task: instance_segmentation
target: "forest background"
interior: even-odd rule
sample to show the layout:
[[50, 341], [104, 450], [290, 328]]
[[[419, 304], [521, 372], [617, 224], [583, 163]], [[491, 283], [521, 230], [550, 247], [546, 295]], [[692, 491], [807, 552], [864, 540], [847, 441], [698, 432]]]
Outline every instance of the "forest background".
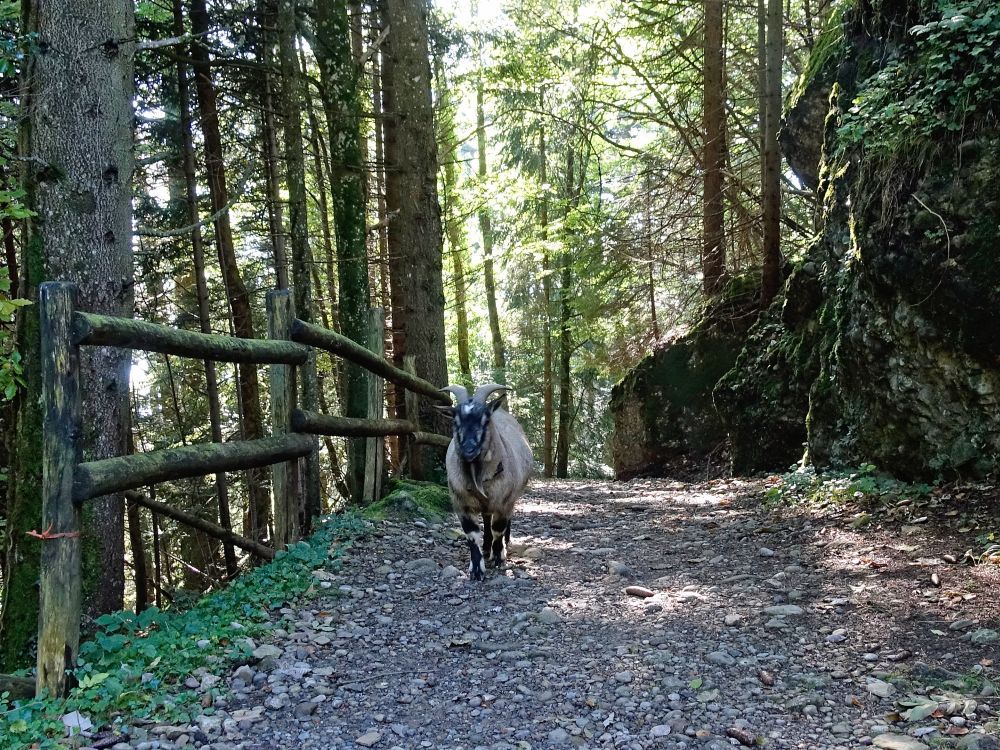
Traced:
[[[435, 383], [499, 381], [513, 387], [513, 403], [545, 476], [607, 475], [611, 388], [649, 352], [679, 336], [718, 298], [732, 302], [733, 315], [755, 318], [775, 297], [785, 274], [817, 239], [821, 194], [782, 164], [777, 130], [783, 104], [791, 105], [843, 35], [839, 19], [851, 3], [804, 0], [741, 2], [525, 2], [456, 4], [398, 0], [371, 3], [163, 1], [107, 4], [115, 35], [96, 42], [101, 64], [80, 75], [117, 92], [118, 127], [105, 135], [124, 166], [100, 173], [93, 192], [110, 198], [99, 210], [118, 217], [120, 232], [89, 224], [54, 243], [45, 201], [59, 199], [39, 148], [70, 152], [92, 135], [86, 124], [42, 145], [44, 62], [46, 33], [58, 26], [58, 12], [2, 2], [0, 206], [7, 274], [2, 282], [4, 447], [0, 522], [6, 541], [0, 563], [0, 666], [17, 666], [31, 649], [36, 555], [23, 534], [38, 525], [31, 503], [39, 480], [31, 440], [39, 423], [33, 313], [38, 282], [53, 278], [83, 278], [85, 307], [192, 330], [262, 337], [268, 289], [293, 287], [298, 315], [365, 342], [370, 308], [381, 309], [385, 322], [384, 353], [398, 364], [414, 353], [418, 374]], [[138, 353], [129, 362], [100, 352], [85, 367], [92, 377], [86, 409], [95, 416], [84, 435], [85, 452], [97, 456], [264, 435], [268, 400], [263, 371]], [[147, 521], [112, 497], [88, 521], [101, 543], [91, 551], [84, 597], [90, 614], [116, 609], [135, 598], [169, 605], [221, 584], [239, 564], [206, 535], [163, 519]], [[230, 525], [252, 539], [270, 538], [268, 472], [254, 471], [158, 486], [158, 499]], [[320, 451], [324, 511], [338, 509], [355, 497], [362, 466], [354, 448], [329, 438]], [[321, 358], [317, 401], [330, 414], [362, 415], [366, 383], [360, 372]], [[149, 580], [125, 584], [140, 548]], [[59, 202], [82, 215], [94, 208], [69, 192]], [[399, 415], [404, 400], [389, 387], [385, 413]], [[402, 453], [390, 440], [388, 469], [399, 472]]]

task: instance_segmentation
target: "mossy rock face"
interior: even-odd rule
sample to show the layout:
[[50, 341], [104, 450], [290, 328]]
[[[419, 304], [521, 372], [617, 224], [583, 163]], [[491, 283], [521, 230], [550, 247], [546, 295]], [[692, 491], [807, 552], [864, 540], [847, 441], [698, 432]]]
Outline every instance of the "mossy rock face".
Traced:
[[691, 331], [662, 346], [644, 359], [613, 389], [610, 408], [614, 423], [610, 446], [613, 467], [619, 480], [642, 475], [659, 476], [710, 470], [713, 460], [718, 467], [727, 449], [727, 431], [713, 400], [713, 391], [720, 378], [733, 367], [740, 351], [749, 319], [742, 303], [734, 304], [730, 301], [715, 305]]
[[[825, 62], [818, 85], [832, 80], [818, 177], [821, 200], [819, 237], [786, 286], [781, 311], [771, 310], [752, 332], [735, 369], [722, 382], [715, 396], [731, 430], [737, 470], [779, 468], [793, 446], [797, 419], [804, 421], [808, 460], [819, 466], [873, 464], [904, 478], [989, 474], [1000, 469], [1000, 243], [1000, 129], [995, 118], [969, 111], [964, 132], [938, 137], [900, 137], [906, 148], [870, 153], [838, 130], [846, 113], [885, 60], [910, 61], [909, 27], [941, 18], [943, 4], [881, 1], [856, 3], [843, 17], [843, 45], [833, 70]], [[753, 445], [754, 436], [762, 436], [766, 445]]]

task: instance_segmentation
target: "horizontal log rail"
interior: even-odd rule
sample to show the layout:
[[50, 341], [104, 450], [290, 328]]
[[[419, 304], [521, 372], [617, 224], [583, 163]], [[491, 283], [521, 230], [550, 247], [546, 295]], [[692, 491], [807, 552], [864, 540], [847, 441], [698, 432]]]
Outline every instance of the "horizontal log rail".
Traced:
[[426, 380], [397, 368], [388, 361], [348, 338], [328, 329], [296, 319], [291, 326], [291, 336], [294, 341], [310, 345], [340, 356], [387, 380], [444, 405], [452, 405], [452, 399], [449, 394], [441, 392], [440, 388]]
[[112, 346], [218, 361], [255, 364], [279, 364], [302, 365], [310, 355], [308, 347], [288, 341], [250, 339], [188, 331], [128, 318], [122, 318], [78, 312], [73, 313], [72, 335], [74, 344]]
[[263, 559], [272, 560], [275, 556], [275, 551], [268, 546], [241, 536], [217, 524], [190, 513], [176, 509], [166, 504], [151, 499], [139, 492], [130, 490], [125, 492], [126, 498], [160, 515], [168, 517], [204, 532], [213, 537], [221, 540], [230, 542], [234, 545]]
[[291, 434], [257, 440], [226, 443], [207, 443], [134, 454], [78, 464], [76, 468], [73, 485], [73, 500], [78, 504], [92, 498], [170, 480], [194, 477], [225, 471], [231, 471], [264, 466], [304, 456], [314, 449], [314, 441], [309, 435]]
[[420, 431], [413, 432], [413, 442], [417, 444], [430, 445], [445, 448], [447, 448], [451, 442], [452, 438], [440, 434]]
[[391, 419], [380, 419], [376, 420], [333, 416], [297, 409], [292, 413], [292, 427], [295, 432], [345, 437], [373, 437], [393, 435], [411, 435], [415, 443], [447, 447], [452, 439], [448, 436], [420, 431], [415, 424], [407, 420]]
[[406, 420], [394, 419], [368, 419], [333, 416], [297, 409], [292, 413], [292, 427], [296, 432], [345, 437], [369, 437], [412, 434], [417, 431], [416, 425]]

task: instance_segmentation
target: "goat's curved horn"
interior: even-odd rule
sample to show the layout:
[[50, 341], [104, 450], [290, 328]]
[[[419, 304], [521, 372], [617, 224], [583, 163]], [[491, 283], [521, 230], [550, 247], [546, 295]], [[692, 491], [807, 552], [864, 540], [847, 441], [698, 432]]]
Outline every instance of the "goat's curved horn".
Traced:
[[467, 401], [469, 397], [467, 389], [461, 385], [453, 384], [439, 390], [442, 392], [447, 392], [453, 394], [460, 403]]
[[509, 391], [509, 387], [505, 385], [493, 383], [490, 383], [479, 386], [475, 391], [472, 397], [473, 400], [481, 403], [485, 403], [487, 398], [493, 393], [498, 390]]

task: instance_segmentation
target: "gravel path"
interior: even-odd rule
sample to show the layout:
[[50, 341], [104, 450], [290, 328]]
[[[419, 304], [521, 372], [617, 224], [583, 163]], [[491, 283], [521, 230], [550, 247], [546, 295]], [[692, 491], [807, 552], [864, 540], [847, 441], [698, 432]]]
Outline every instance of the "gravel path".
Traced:
[[[958, 674], [993, 675], [996, 626], [937, 603], [926, 607], [919, 580], [929, 574], [922, 568], [886, 584], [865, 560], [862, 542], [838, 542], [834, 531], [806, 517], [775, 518], [759, 508], [760, 485], [732, 480], [700, 485], [653, 481], [627, 483], [536, 482], [514, 516], [511, 560], [506, 570], [474, 584], [464, 574], [468, 559], [465, 543], [452, 524], [387, 521], [351, 549], [339, 574], [319, 573], [320, 586], [341, 593], [277, 613], [273, 640], [258, 651], [259, 663], [243, 666], [228, 678], [234, 691], [195, 727], [153, 727], [145, 747], [201, 746], [249, 750], [357, 748], [724, 748], [756, 742], [770, 748], [844, 749], [870, 745], [911, 750], [940, 745], [985, 750], [999, 747], [982, 728], [995, 720], [991, 685], [977, 684], [956, 712], [888, 727], [896, 699]], [[872, 552], [893, 551], [891, 534]], [[963, 738], [942, 735], [944, 730], [970, 733]], [[947, 635], [939, 647], [931, 630]]]

